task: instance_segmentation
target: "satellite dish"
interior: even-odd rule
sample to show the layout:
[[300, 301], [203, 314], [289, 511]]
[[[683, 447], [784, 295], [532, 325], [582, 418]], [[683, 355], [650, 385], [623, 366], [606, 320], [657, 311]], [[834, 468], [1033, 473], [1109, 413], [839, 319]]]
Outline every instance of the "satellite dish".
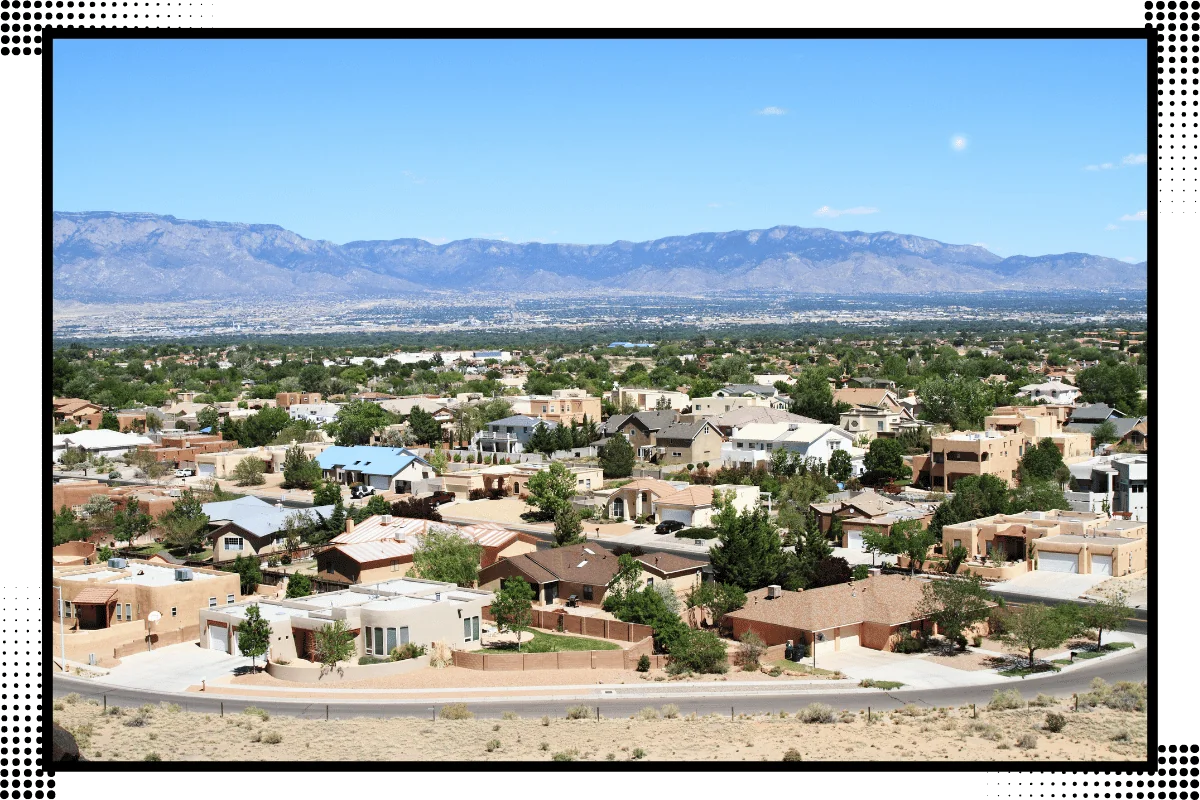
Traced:
[[157, 622], [162, 617], [161, 613], [154, 609], [147, 617], [148, 622]]

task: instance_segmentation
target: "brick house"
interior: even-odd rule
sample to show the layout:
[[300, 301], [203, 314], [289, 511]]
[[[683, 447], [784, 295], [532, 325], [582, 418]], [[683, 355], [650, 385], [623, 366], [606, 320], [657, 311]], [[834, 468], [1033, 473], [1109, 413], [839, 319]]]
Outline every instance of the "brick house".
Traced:
[[503, 580], [515, 576], [522, 577], [535, 589], [535, 603], [549, 605], [560, 599], [575, 596], [582, 605], [600, 606], [611, 582], [618, 571], [618, 557], [598, 544], [588, 542], [565, 547], [536, 551], [502, 559], [494, 565], [481, 570], [478, 583], [480, 588], [492, 590], [499, 588]]

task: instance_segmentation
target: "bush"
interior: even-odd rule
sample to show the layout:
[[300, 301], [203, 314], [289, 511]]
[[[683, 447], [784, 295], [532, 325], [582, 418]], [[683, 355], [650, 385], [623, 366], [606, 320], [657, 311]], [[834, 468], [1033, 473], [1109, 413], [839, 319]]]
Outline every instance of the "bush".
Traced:
[[772, 677], [777, 677], [782, 676], [783, 672], [782, 668], [775, 664], [770, 670], [768, 674]]
[[1090, 708], [1100, 705], [1117, 710], [1132, 712], [1145, 712], [1147, 703], [1145, 683], [1127, 682], [1120, 682], [1110, 685], [1101, 678], [1095, 678], [1092, 682], [1092, 691], [1078, 695], [1080, 707]]
[[508, 721], [519, 720], [520, 718], [516, 712], [512, 711], [504, 711], [502, 714], [502, 719]]
[[1010, 689], [1006, 690], [995, 690], [992, 698], [987, 707], [990, 710], [1002, 710], [1017, 709], [1025, 707], [1025, 701], [1016, 689]]
[[261, 737], [261, 742], [267, 744], [277, 744], [281, 742], [282, 738], [281, 734], [275, 731], [264, 731]]
[[465, 703], [454, 703], [442, 706], [439, 713], [440, 719], [449, 720], [469, 720], [474, 718], [474, 714], [467, 707]]
[[797, 718], [802, 722], [810, 724], [829, 724], [835, 721], [833, 708], [828, 705], [820, 703], [813, 703], [798, 711]]
[[542, 726], [547, 726], [547, 728], [550, 724], [550, 719], [548, 716], [544, 716], [541, 718], [541, 722]]
[[1045, 707], [1054, 706], [1058, 704], [1057, 698], [1053, 696], [1039, 693], [1034, 700], [1029, 700], [1028, 705], [1032, 707]]
[[639, 747], [633, 749], [631, 756], [631, 760], [640, 760], [646, 756], [646, 751]]
[[721, 639], [714, 632], [695, 629], [683, 629], [671, 648], [667, 671], [673, 675], [688, 671], [700, 673], [725, 673], [728, 669], [725, 646]]
[[983, 643], [983, 637], [980, 635], [975, 635], [972, 640], [973, 647], [981, 647]]
[[574, 761], [576, 756], [576, 751], [572, 750], [571, 751], [557, 752], [552, 755], [552, 760], [556, 762], [567, 762]]
[[493, 752], [501, 748], [501, 742], [497, 739], [492, 739], [486, 744], [486, 748], [487, 752]]
[[72, 692], [63, 697], [63, 701], [68, 704], [74, 704], [80, 702], [81, 696], [77, 693]]
[[871, 679], [864, 679], [860, 681], [859, 686], [863, 688], [875, 688], [887, 690], [900, 688], [904, 686], [903, 682]]
[[919, 635], [914, 636], [909, 628], [903, 628], [896, 634], [897, 638], [893, 646], [893, 652], [903, 654], [909, 654], [922, 652], [925, 648], [925, 640]]
[[389, 655], [391, 661], [409, 660], [426, 654], [427, 650], [425, 645], [410, 642], [392, 649]]
[[800, 752], [794, 748], [789, 748], [784, 754], [782, 760], [786, 762], [798, 762], [803, 760]]
[[994, 741], [999, 741], [1002, 737], [1000, 731], [995, 725], [977, 720], [968, 724], [967, 729], [968, 733], [976, 735], [982, 738]]
[[268, 720], [270, 715], [268, 711], [254, 706], [249, 706], [243, 709], [243, 714], [259, 717], [264, 722]]
[[358, 665], [374, 665], [388, 662], [388, 659], [369, 655], [365, 655], [358, 658]]
[[1129, 730], [1124, 728], [1121, 728], [1114, 732], [1110, 738], [1112, 741], [1119, 742], [1126, 742], [1131, 741], [1132, 736]]
[[1035, 749], [1037, 746], [1038, 737], [1034, 733], [1030, 732], [1021, 735], [1017, 742], [1017, 747], [1024, 749]]
[[1066, 717], [1060, 713], [1051, 712], [1046, 715], [1044, 727], [1047, 730], [1054, 733], [1059, 733], [1064, 729], [1067, 723]]
[[663, 719], [674, 719], [679, 717], [679, 709], [677, 705], [671, 704], [667, 704], [662, 707], [661, 711]]
[[144, 727], [149, 724], [150, 718], [149, 714], [143, 710], [126, 720], [123, 724], [128, 727]]
[[541, 751], [549, 751], [549, 742], [540, 742], [538, 749]]
[[650, 721], [657, 720], [659, 717], [658, 711], [653, 707], [648, 706], [641, 709], [637, 714], [637, 718], [646, 721]]
[[748, 631], [741, 637], [739, 646], [735, 656], [735, 663], [745, 671], [757, 670], [760, 665], [760, 659], [766, 648], [765, 642], [754, 631]]
[[153, 762], [159, 762], [162, 760], [160, 755], [156, 752], [150, 752], [145, 755], [143, 759], [144, 761]]
[[280, 561], [282, 565], [290, 565], [292, 562], [292, 556], [288, 553], [284, 553], [281, 557]]
[[716, 538], [718, 534], [716, 529], [709, 527], [693, 527], [679, 530], [673, 535], [677, 538], [686, 539], [696, 539], [707, 540]]
[[648, 672], [650, 668], [650, 660], [648, 654], [642, 654], [638, 660], [636, 670], [639, 672]]
[[[566, 718], [570, 720], [589, 719], [591, 715], [591, 707], [584, 705], [573, 705], [568, 708], [566, 712]], [[548, 724], [548, 718], [546, 718], [546, 724]]]

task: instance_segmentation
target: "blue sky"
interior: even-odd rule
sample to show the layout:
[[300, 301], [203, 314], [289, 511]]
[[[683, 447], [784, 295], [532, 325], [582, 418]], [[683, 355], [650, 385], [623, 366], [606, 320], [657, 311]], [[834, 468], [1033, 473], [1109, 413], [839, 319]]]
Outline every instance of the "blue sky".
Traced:
[[63, 211], [150, 211], [185, 218], [278, 224], [307, 237], [335, 241], [416, 237], [438, 242], [471, 237], [591, 243], [787, 225], [910, 233], [949, 242], [982, 244], [1000, 255], [1086, 252], [1141, 261], [1146, 251], [1145, 43], [1141, 41], [451, 41], [61, 41], [54, 48], [54, 208]]

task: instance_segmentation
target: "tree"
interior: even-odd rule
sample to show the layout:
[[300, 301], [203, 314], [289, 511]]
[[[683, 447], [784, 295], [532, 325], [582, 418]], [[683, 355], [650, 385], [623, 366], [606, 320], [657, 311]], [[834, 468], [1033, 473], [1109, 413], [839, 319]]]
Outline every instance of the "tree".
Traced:
[[890, 538], [887, 533], [879, 529], [872, 527], [866, 527], [862, 532], [862, 541], [863, 549], [872, 553], [872, 566], [875, 566], [875, 559], [877, 555], [887, 554], [891, 554], [892, 543]]
[[272, 442], [280, 432], [290, 424], [291, 420], [286, 410], [276, 407], [269, 407], [245, 418], [241, 422], [235, 438], [242, 447], [255, 447], [264, 446]]
[[1105, 420], [1092, 429], [1092, 434], [1093, 446], [1097, 446], [1117, 441], [1118, 437], [1116, 427], [1112, 420]]
[[443, 521], [437, 504], [430, 498], [411, 498], [394, 502], [391, 507], [391, 515], [409, 519], [425, 519], [437, 522]]
[[831, 453], [828, 466], [828, 473], [829, 477], [838, 482], [843, 483], [851, 477], [853, 469], [850, 455], [848, 451], [839, 448]]
[[541, 470], [527, 482], [527, 503], [541, 511], [540, 516], [546, 519], [554, 519], [560, 510], [569, 507], [571, 498], [576, 494], [576, 477], [562, 462], [552, 462], [547, 469]]
[[744, 607], [747, 599], [744, 591], [738, 586], [726, 583], [704, 582], [692, 588], [686, 596], [685, 601], [688, 607], [701, 607], [707, 609], [713, 620], [713, 624], [720, 627], [726, 614]]
[[584, 542], [582, 522], [580, 515], [575, 509], [568, 505], [559, 509], [554, 518], [554, 547], [562, 547]]
[[110, 411], [104, 411], [101, 416], [99, 427], [101, 429], [116, 431], [120, 430], [119, 422], [116, 414]]
[[910, 575], [913, 575], [918, 564], [922, 564], [927, 556], [929, 548], [933, 546], [937, 540], [931, 532], [922, 528], [918, 520], [901, 520], [893, 523], [890, 534], [892, 552], [907, 556], [910, 561]]
[[1128, 414], [1136, 413], [1140, 404], [1140, 392], [1144, 383], [1139, 367], [1126, 363], [1103, 362], [1081, 371], [1077, 374], [1076, 385], [1081, 390], [1085, 403], [1104, 403]]
[[1102, 635], [1105, 630], [1112, 631], [1119, 631], [1124, 629], [1132, 610], [1127, 603], [1127, 594], [1120, 590], [1106, 592], [1102, 600], [1083, 607], [1081, 612], [1082, 624], [1088, 628], [1097, 629], [1097, 651], [1102, 647]]
[[79, 541], [88, 539], [91, 533], [87, 526], [80, 522], [73, 511], [64, 504], [53, 518], [52, 529], [52, 539], [55, 546], [71, 541]]
[[1061, 487], [1049, 480], [1024, 480], [1019, 486], [1010, 492], [1007, 507], [1007, 513], [1015, 514], [1030, 510], [1045, 511], [1056, 509], [1069, 510], [1070, 506]]
[[990, 414], [996, 405], [1005, 405], [1011, 399], [1006, 387], [989, 384], [974, 377], [952, 374], [945, 377], [935, 374], [921, 382], [918, 392], [924, 408], [923, 418], [930, 422], [948, 424], [958, 430], [977, 430], [982, 428], [986, 416]]
[[713, 518], [712, 526], [717, 530], [718, 546], [714, 545], [710, 550], [710, 558], [716, 582], [733, 584], [745, 591], [751, 591], [776, 582], [785, 569], [786, 559], [778, 531], [768, 518], [766, 510], [761, 508], [739, 512], [729, 503], [722, 503], [720, 512]]
[[1071, 608], [1064, 613], [1061, 609], [1072, 605], [1051, 607], [1038, 603], [1025, 605], [1008, 611], [1003, 616], [1003, 632], [998, 635], [999, 640], [1007, 645], [1020, 648], [1028, 653], [1029, 668], [1034, 668], [1034, 658], [1037, 650], [1057, 647], [1077, 632], [1071, 616], [1075, 609]]
[[263, 461], [254, 457], [244, 457], [238, 463], [232, 472], [237, 486], [261, 485], [265, 483], [263, 475], [265, 465]]
[[1060, 491], [1065, 491], [1066, 486], [1069, 485], [1073, 477], [1069, 467], [1063, 464], [1056, 468], [1053, 478], [1054, 482], [1058, 484]]
[[964, 561], [968, 558], [969, 554], [966, 548], [961, 545], [956, 545], [952, 547], [947, 555], [947, 561], [946, 572], [951, 575], [957, 574], [959, 568]]
[[210, 405], [205, 407], [196, 413], [197, 426], [201, 429], [208, 429], [212, 432], [217, 432], [220, 420], [219, 410], [215, 407]]
[[314, 634], [313, 649], [313, 658], [322, 665], [322, 675], [338, 668], [338, 664], [353, 658], [356, 648], [353, 636], [345, 620], [337, 619], [330, 624], [317, 629]]
[[286, 598], [306, 597], [312, 594], [312, 589], [310, 577], [303, 573], [297, 572], [289, 576], [286, 592]]
[[539, 420], [533, 429], [526, 449], [532, 452], [540, 453], [548, 456], [553, 453], [556, 448], [556, 441], [554, 435], [544, 421]]
[[[373, 516], [391, 514], [391, 504], [380, 494], [375, 494], [370, 497], [366, 504], [355, 510], [362, 513], [362, 520]], [[361, 521], [356, 513], [356, 524]]]
[[621, 620], [626, 605], [633, 594], [639, 591], [642, 584], [641, 576], [643, 572], [643, 566], [634, 556], [628, 553], [622, 553], [618, 558], [618, 571], [610, 582], [603, 603], [604, 610], [614, 613]]
[[202, 549], [206, 538], [204, 534], [209, 521], [208, 515], [204, 513], [200, 499], [189, 489], [184, 489], [171, 510], [160, 517], [158, 521], [164, 532], [164, 541], [171, 548], [194, 552]]
[[414, 439], [418, 444], [430, 446], [441, 441], [442, 437], [441, 425], [432, 415], [415, 405], [410, 412], [408, 418], [409, 429]]
[[494, 595], [491, 607], [493, 618], [500, 632], [510, 631], [516, 633], [518, 644], [518, 651], [520, 651], [520, 637], [522, 632], [529, 629], [532, 619], [532, 602], [535, 596], [533, 588], [522, 577], [512, 577], [503, 581], [502, 586]]
[[820, 528], [814, 513], [810, 511], [805, 516], [802, 532], [797, 538], [795, 553], [797, 561], [798, 586], [785, 586], [785, 588], [816, 588], [818, 566], [832, 556], [832, 548]]
[[752, 630], [748, 630], [740, 637], [739, 646], [735, 655], [735, 663], [745, 671], [757, 670], [760, 666], [760, 661], [767, 648], [762, 638]]
[[1029, 481], [1048, 481], [1054, 479], [1057, 470], [1065, 465], [1060, 452], [1051, 438], [1047, 437], [1040, 440], [1037, 444], [1029, 446], [1019, 462], [1019, 473], [1021, 482], [1025, 483]]
[[886, 438], [877, 438], [872, 440], [867, 454], [864, 459], [865, 474], [862, 479], [863, 483], [870, 485], [888, 483], [910, 476], [911, 470], [904, 462], [904, 447], [898, 440]]
[[322, 480], [322, 469], [315, 459], [309, 456], [300, 445], [293, 445], [286, 450], [283, 468], [283, 488], [309, 489], [317, 485]]
[[685, 672], [708, 673], [723, 673], [728, 670], [727, 653], [723, 640], [711, 631], [684, 628], [680, 635], [669, 651], [670, 655], [667, 670], [673, 674]]
[[605, 607], [621, 621], [650, 626], [653, 630], [654, 641], [657, 648], [662, 651], [669, 652], [682, 635], [687, 631], [687, 627], [657, 589], [648, 585], [635, 592], [631, 589], [619, 590], [614, 600], [609, 601], [606, 593]]
[[790, 391], [791, 402], [790, 409], [791, 413], [811, 418], [823, 423], [839, 424], [841, 411], [850, 407], [845, 403], [834, 404], [832, 390], [823, 370], [809, 369], [803, 371], [798, 375]]
[[413, 553], [413, 563], [416, 576], [425, 579], [453, 583], [464, 588], [474, 586], [477, 580], [483, 548], [466, 537], [450, 529], [440, 529], [431, 527], [426, 535], [421, 538]]
[[[356, 400], [348, 403], [340, 408], [334, 420], [326, 424], [326, 430], [335, 438], [335, 444], [342, 446], [368, 445], [374, 434], [392, 422], [393, 417], [378, 404], [362, 400]], [[438, 429], [438, 435], [433, 441], [440, 440], [440, 427], [434, 422]]]
[[128, 546], [139, 537], [145, 535], [153, 525], [153, 518], [142, 511], [136, 498], [128, 498], [124, 509], [113, 513], [111, 531], [114, 538]]
[[963, 476], [955, 482], [953, 497], [941, 503], [930, 522], [929, 529], [936, 539], [941, 539], [943, 526], [1008, 512], [1009, 504], [1009, 490], [1006, 482], [993, 475]]
[[90, 456], [80, 448], [74, 448], [68, 447], [62, 451], [59, 457], [59, 463], [68, 469], [86, 464], [90, 461]]
[[256, 658], [265, 655], [268, 651], [272, 631], [269, 623], [261, 617], [259, 605], [254, 604], [247, 607], [244, 620], [239, 624], [237, 632], [238, 644], [241, 655], [252, 657], [252, 669], [256, 669]]
[[813, 570], [811, 582], [806, 588], [811, 589], [840, 584], [848, 583], [853, 578], [853, 573], [846, 559], [840, 557], [830, 556], [819, 560]]
[[342, 495], [341, 485], [333, 481], [323, 481], [317, 483], [313, 490], [313, 504], [316, 506], [334, 505]]
[[635, 458], [634, 450], [624, 435], [619, 433], [613, 435], [608, 442], [599, 449], [599, 462], [605, 478], [621, 478], [628, 477], [632, 474]]
[[990, 596], [978, 575], [967, 577], [953, 577], [948, 579], [932, 581], [924, 585], [922, 600], [917, 612], [917, 617], [928, 617], [934, 621], [945, 638], [965, 649], [966, 639], [963, 632], [976, 623], [988, 618]]
[[449, 460], [445, 451], [439, 446], [435, 446], [430, 450], [425, 459], [434, 470], [436, 474], [440, 475], [445, 473]]
[[262, 581], [262, 575], [259, 561], [256, 557], [244, 556], [239, 554], [232, 565], [233, 569], [240, 577], [240, 589], [242, 595], [251, 595]]

